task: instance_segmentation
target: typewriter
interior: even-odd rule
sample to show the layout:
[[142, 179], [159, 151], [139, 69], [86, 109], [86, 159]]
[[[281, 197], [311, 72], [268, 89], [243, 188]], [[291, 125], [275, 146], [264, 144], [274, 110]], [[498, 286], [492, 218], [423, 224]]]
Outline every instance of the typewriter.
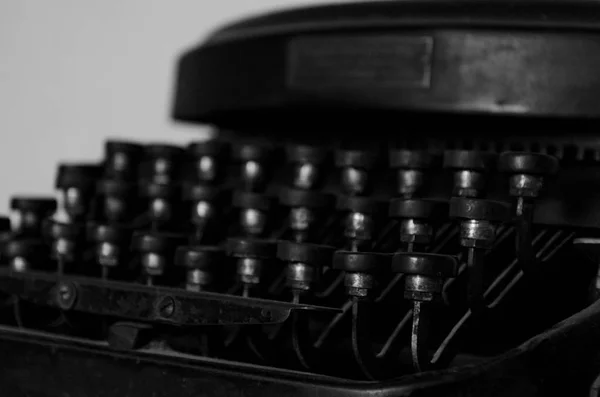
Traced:
[[9, 214], [0, 220], [0, 381], [2, 396], [374, 396], [596, 396], [600, 383], [600, 89], [600, 7], [596, 2], [520, 1], [405, 1], [302, 7], [246, 19], [221, 28], [179, 58], [173, 109], [175, 120], [211, 125], [217, 133], [209, 140], [192, 142], [186, 147], [156, 142], [107, 141], [103, 160], [57, 165], [55, 197], [12, 197]]

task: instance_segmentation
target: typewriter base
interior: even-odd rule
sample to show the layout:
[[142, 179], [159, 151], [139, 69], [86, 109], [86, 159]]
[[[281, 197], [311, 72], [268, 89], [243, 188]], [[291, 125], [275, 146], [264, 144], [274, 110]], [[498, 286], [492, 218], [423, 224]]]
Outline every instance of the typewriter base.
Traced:
[[600, 301], [507, 353], [483, 363], [437, 372], [430, 372], [381, 383], [346, 381], [334, 378], [194, 357], [159, 350], [123, 351], [112, 350], [104, 343], [90, 342], [0, 326], [0, 354], [2, 358], [0, 376], [4, 396], [76, 396], [80, 395], [109, 396], [119, 395], [126, 391], [127, 396], [224, 396], [261, 394], [265, 390], [273, 396], [379, 396], [469, 396], [492, 395], [499, 396], [588, 395], [600, 368], [600, 340], [596, 330], [600, 328]]

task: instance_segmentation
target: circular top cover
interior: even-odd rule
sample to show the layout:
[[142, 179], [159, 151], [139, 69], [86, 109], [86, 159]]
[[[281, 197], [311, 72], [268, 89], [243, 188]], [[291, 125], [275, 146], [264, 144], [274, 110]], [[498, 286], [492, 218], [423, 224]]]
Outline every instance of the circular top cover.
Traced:
[[227, 240], [226, 251], [229, 256], [241, 258], [247, 258], [268, 259], [276, 256], [277, 248], [277, 242], [272, 240], [257, 239], [249, 238], [231, 238]]
[[279, 198], [281, 204], [285, 206], [292, 207], [321, 208], [331, 206], [335, 201], [333, 196], [322, 192], [282, 187], [280, 191]]
[[220, 140], [214, 139], [209, 140], [193, 142], [188, 145], [188, 151], [191, 155], [195, 157], [210, 156], [219, 156], [224, 154], [227, 148], [226, 143]]
[[176, 250], [175, 259], [175, 265], [193, 269], [209, 269], [222, 262], [225, 258], [225, 254], [223, 248], [212, 246], [181, 246]]
[[101, 175], [102, 170], [101, 166], [93, 164], [60, 164], [58, 170], [55, 183], [55, 188], [60, 189], [77, 188], [87, 190], [95, 188], [96, 179]]
[[376, 150], [368, 149], [337, 149], [335, 152], [335, 165], [338, 167], [354, 167], [370, 169], [375, 165], [378, 159], [378, 154]]
[[88, 231], [88, 239], [95, 242], [125, 243], [130, 238], [132, 233], [132, 229], [124, 226], [117, 225], [111, 224], [106, 224], [92, 223], [88, 225], [87, 233]]
[[496, 158], [496, 154], [481, 151], [461, 150], [449, 150], [444, 153], [444, 167], [457, 170], [462, 170], [485, 171], [491, 169], [494, 165]]
[[448, 202], [428, 199], [393, 199], [390, 203], [389, 212], [389, 216], [393, 218], [408, 219], [423, 219], [440, 221], [448, 217], [449, 206]]
[[47, 250], [47, 246], [42, 240], [36, 239], [17, 239], [8, 241], [2, 248], [3, 255], [9, 258], [22, 257], [43, 257]]
[[336, 206], [338, 210], [369, 214], [373, 214], [382, 209], [383, 203], [371, 197], [359, 196], [341, 196], [338, 197]]
[[546, 154], [525, 152], [505, 152], [500, 154], [498, 161], [498, 165], [500, 170], [505, 172], [519, 174], [542, 175], [552, 175], [557, 173], [559, 168], [559, 163], [557, 158]]
[[115, 153], [120, 152], [129, 154], [134, 155], [138, 155], [142, 154], [144, 150], [144, 146], [141, 144], [127, 141], [115, 140], [107, 140], [105, 143], [105, 154], [108, 156]]
[[321, 266], [330, 265], [335, 248], [331, 246], [307, 243], [300, 243], [289, 241], [279, 241], [277, 247], [277, 256], [280, 260], [288, 262], [300, 262], [315, 266]]
[[425, 253], [397, 253], [393, 255], [392, 264], [392, 271], [398, 273], [444, 278], [456, 277], [457, 273], [457, 260], [454, 256]]
[[389, 163], [391, 168], [418, 169], [426, 169], [434, 167], [439, 159], [439, 156], [426, 150], [395, 149], [389, 151]]
[[[307, 112], [339, 121], [358, 120], [370, 111], [393, 112], [427, 111], [431, 112], [566, 117], [600, 117], [600, 105], [596, 93], [600, 91], [600, 82], [596, 77], [600, 58], [588, 56], [600, 49], [596, 35], [600, 30], [600, 3], [596, 1], [534, 0], [405, 0], [401, 1], [372, 1], [314, 6], [269, 13], [235, 22], [216, 31], [200, 45], [183, 54], [179, 62], [174, 109], [175, 119], [244, 126], [247, 131], [254, 131], [267, 123], [283, 119], [290, 128], [300, 124], [304, 130], [316, 121]], [[238, 65], [244, 65], [244, 73], [240, 73]], [[498, 62], [498, 53], [502, 55], [504, 62]]]
[[262, 142], [236, 142], [232, 148], [232, 153], [234, 158], [238, 160], [247, 161], [265, 161], [269, 160], [273, 152], [273, 146], [270, 144]]
[[286, 147], [286, 155], [289, 162], [320, 164], [324, 162], [327, 158], [328, 152], [327, 148], [320, 146], [316, 146], [305, 144], [291, 144]]
[[272, 206], [274, 201], [273, 198], [264, 193], [260, 193], [241, 191], [235, 191], [233, 197], [233, 206], [237, 208], [251, 209], [255, 209], [261, 211], [268, 211]]
[[391, 255], [382, 253], [370, 252], [342, 251], [337, 251], [335, 254], [333, 268], [352, 273], [377, 273], [388, 269], [390, 263]]
[[451, 218], [458, 218], [472, 220], [485, 220], [493, 222], [502, 222], [507, 221], [510, 217], [510, 205], [503, 202], [483, 199], [463, 198], [455, 197], [450, 200], [450, 206], [449, 213]]
[[141, 231], [137, 231], [133, 234], [131, 246], [133, 250], [142, 253], [166, 253], [175, 249], [179, 246], [185, 244], [186, 240], [185, 236], [180, 234], [161, 232]]
[[10, 203], [10, 207], [12, 210], [23, 211], [30, 211], [43, 214], [48, 213], [55, 211], [57, 207], [57, 201], [53, 198], [45, 197], [12, 196]]

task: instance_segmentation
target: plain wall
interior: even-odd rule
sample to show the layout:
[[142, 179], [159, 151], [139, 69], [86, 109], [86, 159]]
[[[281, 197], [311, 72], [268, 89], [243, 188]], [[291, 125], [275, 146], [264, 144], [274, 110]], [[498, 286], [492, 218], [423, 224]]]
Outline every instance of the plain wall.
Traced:
[[192, 0], [0, 0], [0, 129], [2, 136], [0, 143], [0, 214], [7, 211], [9, 197], [14, 194], [53, 194], [53, 184], [56, 166], [61, 161], [96, 161], [101, 158], [104, 140], [110, 136], [145, 141], [168, 141], [182, 143], [207, 136], [208, 130], [199, 126], [176, 124], [169, 119], [172, 83], [176, 57], [185, 49], [198, 42], [211, 30], [233, 19], [278, 8], [324, 2], [320, 0]]

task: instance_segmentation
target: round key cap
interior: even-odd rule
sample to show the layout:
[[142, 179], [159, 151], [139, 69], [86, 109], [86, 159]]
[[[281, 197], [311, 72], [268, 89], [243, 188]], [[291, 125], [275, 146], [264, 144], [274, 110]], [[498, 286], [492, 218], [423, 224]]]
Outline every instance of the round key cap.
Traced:
[[238, 142], [233, 145], [232, 150], [232, 154], [233, 158], [243, 161], [253, 161], [262, 162], [270, 160], [271, 156], [273, 155], [274, 149], [273, 145], [265, 142]]
[[225, 154], [227, 149], [227, 144], [223, 141], [215, 139], [200, 141], [190, 143], [187, 148], [188, 151], [192, 157], [197, 158], [207, 156], [214, 157], [221, 156]]
[[335, 248], [331, 246], [306, 243], [299, 243], [288, 241], [279, 241], [277, 247], [277, 258], [286, 262], [299, 262], [314, 266], [325, 266], [331, 264], [331, 262]]
[[559, 165], [558, 159], [552, 156], [538, 153], [522, 152], [505, 152], [500, 154], [498, 162], [499, 169], [504, 172], [517, 174], [540, 175], [552, 175], [558, 173]]
[[47, 260], [48, 254], [48, 247], [41, 239], [15, 239], [7, 242], [2, 248], [2, 255], [10, 261], [11, 268], [15, 271], [26, 271], [43, 264]]
[[187, 201], [206, 201], [210, 202], [218, 200], [225, 200], [226, 191], [221, 188], [209, 185], [189, 183], [184, 185], [183, 186], [183, 199]]
[[394, 199], [390, 201], [389, 212], [389, 216], [393, 218], [406, 219], [420, 219], [438, 221], [442, 221], [448, 217], [449, 206], [448, 202], [428, 199]]
[[88, 164], [60, 164], [58, 170], [55, 183], [55, 187], [58, 189], [63, 189], [76, 188], [84, 190], [92, 190], [95, 188], [96, 182], [102, 171], [102, 167], [98, 165]]
[[106, 242], [118, 244], [127, 244], [132, 234], [132, 229], [127, 227], [110, 224], [90, 223], [87, 228], [87, 236], [89, 241], [98, 242]]
[[56, 211], [57, 205], [55, 198], [40, 197], [12, 196], [10, 203], [10, 209], [18, 211], [31, 212], [42, 215], [50, 213]]
[[237, 238], [231, 238], [227, 240], [226, 251], [228, 256], [239, 258], [246, 258], [267, 259], [276, 257], [277, 247], [277, 242], [272, 240]]
[[352, 167], [370, 169], [374, 167], [377, 162], [378, 156], [377, 152], [372, 150], [346, 149], [339, 149], [335, 151], [335, 165], [338, 167]]
[[384, 207], [384, 203], [370, 197], [358, 196], [340, 196], [337, 200], [336, 209], [343, 211], [347, 211], [360, 213], [367, 214], [373, 214], [379, 211]]
[[237, 208], [241, 208], [245, 209], [248, 208], [255, 209], [261, 211], [267, 211], [273, 206], [274, 202], [273, 198], [265, 194], [256, 193], [252, 192], [240, 191], [235, 191], [233, 197], [233, 206]]
[[290, 188], [281, 188], [279, 196], [279, 200], [282, 205], [289, 207], [302, 207], [318, 209], [319, 208], [324, 208], [332, 206], [335, 201], [334, 196], [321, 192]]
[[419, 275], [440, 278], [449, 278], [457, 276], [457, 260], [454, 256], [425, 253], [410, 253], [402, 252], [394, 254], [391, 268], [393, 273], [400, 273], [414, 275]]
[[486, 220], [492, 222], [502, 222], [507, 221], [510, 217], [510, 207], [507, 203], [496, 201], [480, 199], [464, 198], [459, 198], [457, 197], [450, 200], [450, 204], [449, 213], [451, 218], [456, 218], [470, 220]]
[[389, 153], [389, 163], [391, 168], [398, 169], [428, 169], [434, 167], [437, 163], [440, 157], [428, 151], [424, 150], [394, 149], [393, 149]]
[[446, 168], [457, 170], [485, 171], [493, 168], [496, 158], [495, 154], [486, 152], [465, 150], [449, 150], [444, 153], [443, 165]]
[[164, 158], [173, 159], [181, 159], [184, 154], [184, 149], [178, 146], [169, 144], [157, 143], [149, 143], [144, 148], [145, 157], [148, 159]]
[[371, 252], [339, 251], [336, 251], [334, 255], [333, 266], [336, 269], [342, 270], [351, 273], [364, 273], [373, 274], [383, 272], [389, 268], [391, 257], [391, 255], [387, 254]]
[[211, 269], [222, 264], [225, 259], [225, 253], [222, 248], [213, 246], [182, 246], [177, 248], [175, 256], [175, 265], [190, 269], [210, 270]]
[[137, 170], [137, 165], [141, 160], [144, 153], [144, 146], [133, 142], [109, 140], [105, 142], [105, 176], [112, 178], [121, 178], [130, 179], [136, 176]]
[[185, 236], [180, 234], [159, 232], [143, 231], [138, 231], [133, 234], [131, 245], [133, 251], [144, 253], [168, 253], [175, 250], [179, 246], [185, 244], [186, 240]]
[[300, 163], [321, 164], [325, 162], [327, 158], [328, 151], [325, 147], [319, 146], [314, 146], [306, 144], [294, 144], [286, 146], [286, 152], [287, 160], [292, 163]]

